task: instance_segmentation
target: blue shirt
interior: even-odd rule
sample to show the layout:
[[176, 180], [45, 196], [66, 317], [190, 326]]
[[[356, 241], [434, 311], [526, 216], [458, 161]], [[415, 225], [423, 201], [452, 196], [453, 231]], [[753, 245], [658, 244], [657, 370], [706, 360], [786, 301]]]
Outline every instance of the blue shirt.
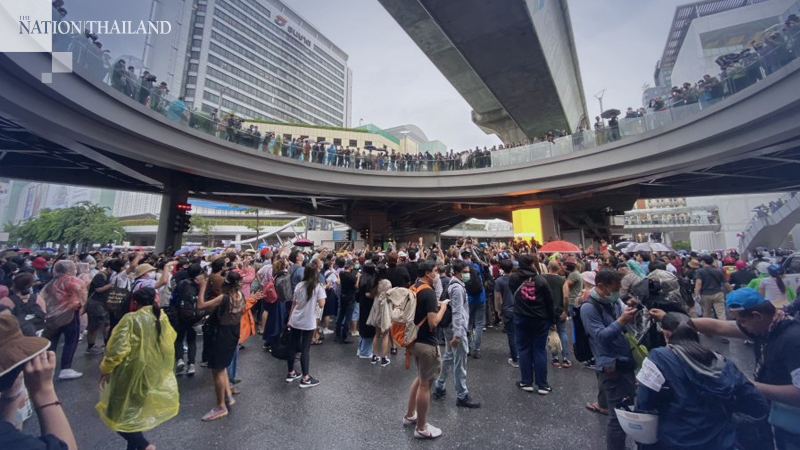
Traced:
[[[619, 301], [606, 308], [593, 298], [581, 307], [580, 315], [584, 328], [588, 334], [590, 347], [596, 361], [596, 370], [602, 372], [603, 368], [613, 364], [615, 360], [620, 359], [632, 361], [632, 356], [630, 346], [624, 334], [625, 329], [616, 319], [621, 315], [623, 304]], [[590, 295], [595, 296], [595, 290]]]

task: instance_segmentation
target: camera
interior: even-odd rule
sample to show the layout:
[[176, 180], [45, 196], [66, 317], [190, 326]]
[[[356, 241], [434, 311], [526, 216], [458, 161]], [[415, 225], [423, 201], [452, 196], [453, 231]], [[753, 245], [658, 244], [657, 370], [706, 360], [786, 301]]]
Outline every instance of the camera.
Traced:
[[147, 75], [149, 76], [145, 77], [145, 81], [149, 82], [153, 82], [153, 83], [157, 81], [157, 77], [154, 75]]

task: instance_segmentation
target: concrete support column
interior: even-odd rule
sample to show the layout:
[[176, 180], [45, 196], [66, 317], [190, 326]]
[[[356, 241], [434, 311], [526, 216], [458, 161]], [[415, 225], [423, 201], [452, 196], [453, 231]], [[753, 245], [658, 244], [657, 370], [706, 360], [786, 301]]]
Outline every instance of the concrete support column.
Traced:
[[538, 240], [542, 243], [559, 239], [560, 232], [557, 217], [552, 205], [545, 205], [540, 207], [542, 232], [543, 236]]
[[164, 194], [162, 195], [161, 210], [160, 214], [155, 245], [157, 252], [171, 253], [177, 250], [181, 247], [183, 233], [175, 231], [173, 227], [176, 218], [179, 212], [176, 205], [188, 202], [188, 190], [184, 188], [165, 188]]

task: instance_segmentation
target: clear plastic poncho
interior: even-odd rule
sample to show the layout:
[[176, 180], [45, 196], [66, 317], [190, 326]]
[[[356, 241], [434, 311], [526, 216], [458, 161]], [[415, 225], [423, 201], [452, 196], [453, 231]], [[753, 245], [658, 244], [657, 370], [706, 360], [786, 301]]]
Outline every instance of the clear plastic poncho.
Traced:
[[53, 268], [53, 278], [42, 290], [41, 294], [44, 298], [46, 305], [46, 320], [48, 328], [57, 328], [65, 325], [72, 321], [75, 313], [87, 301], [87, 285], [76, 276], [76, 266], [74, 262], [67, 260], [57, 261]]
[[95, 408], [98, 412], [102, 421], [111, 429], [118, 432], [136, 432], [149, 430], [177, 415], [179, 408], [179, 395], [177, 382], [173, 370], [176, 334], [163, 311], [160, 317], [161, 335], [159, 340], [155, 327], [155, 317], [152, 311], [152, 306], [146, 306], [134, 312], [125, 314], [119, 324], [114, 328], [106, 349], [104, 358], [100, 366], [101, 373], [110, 374], [109, 382], [101, 393], [100, 399]]

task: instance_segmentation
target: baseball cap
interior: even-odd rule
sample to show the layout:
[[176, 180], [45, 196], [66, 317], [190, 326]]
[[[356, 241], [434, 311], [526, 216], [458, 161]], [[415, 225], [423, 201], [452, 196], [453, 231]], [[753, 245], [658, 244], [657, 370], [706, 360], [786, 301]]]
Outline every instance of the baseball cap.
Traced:
[[737, 260], [735, 264], [735, 267], [738, 271], [747, 267], [747, 263], [745, 261], [741, 260]]
[[753, 308], [767, 301], [757, 290], [750, 288], [740, 288], [742, 289], [735, 290], [726, 295], [726, 307], [730, 310], [745, 310]]

